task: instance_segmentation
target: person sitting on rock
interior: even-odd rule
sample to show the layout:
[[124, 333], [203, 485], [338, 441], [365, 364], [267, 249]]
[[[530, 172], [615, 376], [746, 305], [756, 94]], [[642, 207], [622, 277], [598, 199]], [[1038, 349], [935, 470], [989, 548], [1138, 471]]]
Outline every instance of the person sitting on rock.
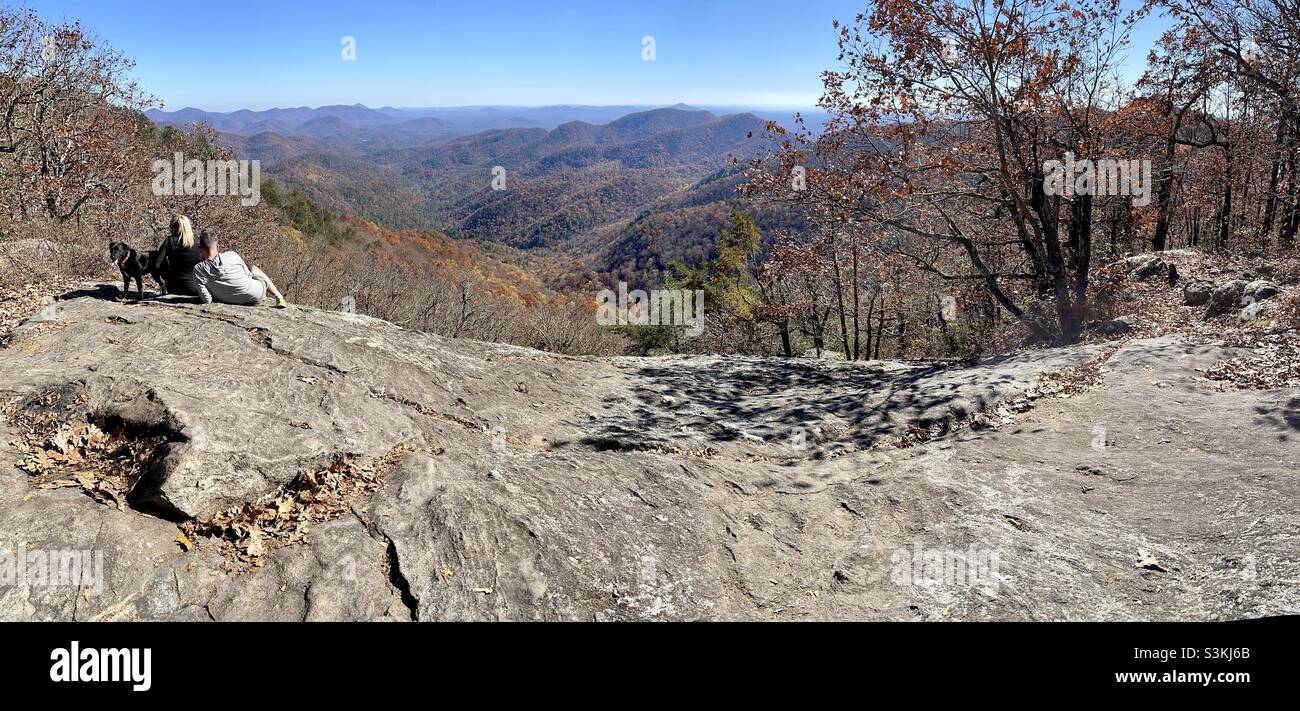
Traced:
[[164, 237], [155, 254], [152, 266], [156, 273], [161, 273], [169, 294], [185, 296], [200, 296], [194, 280], [193, 267], [202, 260], [194, 235], [190, 220], [184, 215], [176, 215], [171, 219], [168, 236]]
[[217, 238], [206, 231], [200, 235], [200, 252], [204, 260], [193, 266], [193, 273], [202, 303], [221, 303], [252, 306], [259, 305], [268, 291], [276, 300], [276, 308], [283, 308], [287, 306], [285, 298], [266, 274], [256, 266], [248, 266], [235, 251], [220, 252]]

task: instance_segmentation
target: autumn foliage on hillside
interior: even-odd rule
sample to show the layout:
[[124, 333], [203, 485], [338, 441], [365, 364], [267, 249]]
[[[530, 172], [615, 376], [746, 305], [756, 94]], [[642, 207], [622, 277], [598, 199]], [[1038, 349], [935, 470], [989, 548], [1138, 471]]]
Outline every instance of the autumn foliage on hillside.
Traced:
[[266, 191], [276, 194], [267, 207], [285, 224], [283, 240], [255, 240], [250, 249], [298, 303], [334, 310], [346, 310], [378, 317], [402, 326], [449, 336], [508, 342], [559, 352], [607, 354], [623, 352], [624, 338], [601, 329], [595, 322], [593, 302], [588, 298], [563, 294], [547, 287], [529, 265], [541, 259], [519, 254], [501, 245], [481, 245], [452, 239], [434, 230], [392, 230], [355, 217], [334, 217], [320, 208], [302, 209], [311, 202], [295, 192], [284, 193], [272, 183]]
[[[1300, 12], [1285, 0], [1154, 0], [1130, 13], [1116, 0], [882, 0], [839, 28], [839, 65], [826, 71], [821, 106], [831, 117], [825, 129], [790, 131], [771, 124], [772, 153], [752, 162], [747, 195], [758, 201], [783, 203], [805, 211], [814, 228], [776, 237], [751, 277], [762, 311], [776, 317], [772, 339], [805, 333], [802, 343], [833, 343], [851, 358], [915, 352], [922, 345], [972, 353], [989, 344], [1068, 343], [1108, 323], [1126, 277], [1113, 266], [1127, 254], [1185, 247], [1281, 262], [1295, 257], [1295, 233], [1300, 224], [1300, 111]], [[1144, 178], [1143, 196], [1090, 178], [1076, 191], [1054, 189], [1052, 161], [1123, 161]], [[1147, 59], [1146, 71], [1133, 87], [1118, 79], [1134, 21], [1159, 14], [1170, 25]]]
[[270, 273], [296, 303], [375, 315], [405, 326], [451, 336], [508, 341], [562, 352], [605, 353], [622, 351], [623, 337], [601, 330], [594, 321], [594, 306], [588, 298], [566, 297], [544, 286], [521, 256], [503, 247], [484, 248], [428, 230], [393, 231], [359, 219], [341, 218], [304, 195], [264, 180], [258, 205], [243, 204], [238, 194], [157, 194], [153, 161], [182, 154], [185, 160], [228, 160], [234, 157], [208, 126], [158, 128], [141, 114], [156, 102], [130, 82], [131, 61], [73, 23], [50, 23], [29, 10], [0, 10], [0, 254], [0, 291], [21, 295], [22, 304], [40, 305], [39, 288], [58, 289], [78, 278], [116, 279], [104, 256], [109, 241], [124, 241], [141, 250], [156, 248], [172, 215], [188, 215], [198, 231], [208, 231]]
[[[131, 61], [73, 23], [52, 23], [27, 10], [0, 10], [0, 246], [46, 240], [69, 246], [58, 276], [112, 277], [101, 257], [110, 238], [150, 249], [173, 214], [184, 214], [268, 271], [296, 303], [369, 314], [414, 329], [573, 353], [708, 351], [790, 355], [835, 353], [852, 360], [886, 357], [972, 357], [993, 349], [1076, 342], [1104, 334], [1135, 293], [1126, 256], [1190, 247], [1202, 263], [1235, 263], [1240, 274], [1291, 273], [1300, 214], [1300, 14], [1285, 0], [1154, 0], [1131, 12], [1117, 0], [881, 0], [845, 24], [837, 24], [839, 60], [823, 74], [825, 122], [792, 130], [768, 123], [769, 152], [754, 158], [764, 131], [757, 117], [665, 109], [636, 113], [602, 126], [573, 122], [554, 129], [501, 129], [416, 148], [387, 144], [368, 158], [283, 147], [282, 180], [263, 180], [260, 205], [242, 205], [237, 195], [159, 195], [150, 188], [155, 158], [230, 159], [228, 143], [207, 126], [158, 128], [141, 113], [157, 102], [130, 81]], [[622, 280], [634, 289], [693, 288], [706, 294], [705, 333], [689, 339], [668, 327], [603, 329], [594, 320], [594, 295]], [[1160, 15], [1167, 26], [1132, 86], [1117, 78], [1135, 20]], [[1114, 161], [1134, 167], [1127, 183], [1056, 179], [1061, 163]], [[488, 168], [508, 164], [506, 189], [494, 190]], [[3, 277], [24, 288], [25, 274], [10, 269]], [[738, 162], [718, 169], [726, 153]]]

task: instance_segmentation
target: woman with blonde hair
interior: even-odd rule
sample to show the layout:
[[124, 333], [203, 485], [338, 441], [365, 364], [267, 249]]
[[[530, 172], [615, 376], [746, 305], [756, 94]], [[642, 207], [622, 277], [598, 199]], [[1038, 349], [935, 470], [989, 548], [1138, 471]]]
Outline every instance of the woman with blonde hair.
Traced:
[[191, 222], [185, 215], [175, 215], [169, 224], [169, 233], [163, 240], [156, 254], [154, 264], [155, 268], [159, 267], [169, 294], [188, 296], [199, 296], [199, 289], [193, 273], [194, 266], [202, 260]]

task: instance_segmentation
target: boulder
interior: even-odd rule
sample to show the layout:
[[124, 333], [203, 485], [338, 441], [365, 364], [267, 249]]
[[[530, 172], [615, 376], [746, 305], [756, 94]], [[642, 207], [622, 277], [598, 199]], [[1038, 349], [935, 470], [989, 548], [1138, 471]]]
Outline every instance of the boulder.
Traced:
[[1198, 279], [1190, 282], [1185, 285], [1183, 289], [1183, 304], [1189, 306], [1202, 306], [1208, 303], [1213, 293], [1215, 287], [1212, 282]]
[[1132, 272], [1137, 269], [1158, 259], [1155, 255], [1144, 254], [1125, 257], [1122, 263], [1126, 272]]
[[1249, 282], [1244, 286], [1242, 297], [1256, 302], [1267, 300], [1279, 294], [1281, 290], [1279, 286], [1274, 282], [1264, 279], [1260, 279]]
[[1258, 318], [1267, 305], [1263, 302], [1252, 302], [1243, 307], [1239, 314], [1239, 319], [1244, 322], [1252, 321]]
[[1164, 271], [1168, 268], [1165, 262], [1161, 259], [1157, 257], [1145, 262], [1136, 267], [1130, 274], [1132, 278], [1139, 281], [1143, 281]]
[[1132, 331], [1136, 326], [1138, 322], [1137, 316], [1133, 315], [1124, 315], [1116, 318], [1102, 324], [1098, 330], [1105, 335], [1118, 335]]
[[1212, 293], [1208, 302], [1205, 314], [1207, 318], [1228, 313], [1237, 310], [1241, 305], [1243, 293], [1247, 284], [1245, 280], [1236, 279], [1217, 286]]

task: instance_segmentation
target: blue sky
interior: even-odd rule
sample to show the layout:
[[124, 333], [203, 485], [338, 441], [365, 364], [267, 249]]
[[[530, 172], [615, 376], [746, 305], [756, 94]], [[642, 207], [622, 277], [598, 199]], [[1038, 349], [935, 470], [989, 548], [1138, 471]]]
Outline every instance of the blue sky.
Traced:
[[[341, 103], [407, 107], [474, 105], [625, 104], [650, 105], [678, 103], [759, 107], [809, 107], [820, 94], [820, 71], [835, 66], [836, 48], [832, 19], [848, 20], [867, 7], [866, 0], [322, 0], [307, 2], [280, 0], [209, 2], [198, 0], [31, 0], [31, 6], [50, 19], [79, 19], [95, 33], [137, 61], [136, 74], [144, 88], [174, 110], [190, 106], [216, 111]], [[1135, 33], [1131, 62], [1134, 76], [1158, 28], [1148, 22]], [[656, 61], [642, 61], [642, 37], [654, 36]], [[341, 59], [344, 36], [356, 38], [356, 61]]]

